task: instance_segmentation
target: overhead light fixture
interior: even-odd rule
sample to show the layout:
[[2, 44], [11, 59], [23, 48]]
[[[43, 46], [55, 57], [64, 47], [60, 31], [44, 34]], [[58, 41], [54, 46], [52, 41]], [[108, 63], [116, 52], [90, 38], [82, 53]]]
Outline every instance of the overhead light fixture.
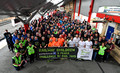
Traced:
[[61, 3], [57, 5], [59, 6], [59, 7], [63, 5], [64, 2]]
[[47, 2], [50, 2], [54, 4], [54, 5], [59, 3], [60, 2], [64, 0], [47, 0]]
[[52, 0], [51, 2], [55, 5], [56, 4], [57, 4], [63, 0]]

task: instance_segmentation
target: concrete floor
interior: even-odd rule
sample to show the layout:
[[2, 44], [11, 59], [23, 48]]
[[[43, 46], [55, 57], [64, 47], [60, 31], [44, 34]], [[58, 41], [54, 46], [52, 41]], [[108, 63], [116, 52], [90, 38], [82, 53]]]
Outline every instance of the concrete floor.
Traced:
[[[36, 61], [32, 64], [27, 63], [23, 69], [19, 71], [16, 71], [12, 65], [11, 59], [12, 59], [11, 57], [15, 55], [11, 52], [9, 52], [7, 46], [6, 46], [2, 49], [0, 49], [0, 73], [103, 73], [99, 66], [98, 65], [95, 61], [82, 61], [66, 60], [60, 60], [52, 62], [42, 61]], [[120, 66], [115, 62], [117, 61], [110, 61], [106, 63], [99, 63], [102, 68], [104, 72], [105, 73], [120, 73]]]

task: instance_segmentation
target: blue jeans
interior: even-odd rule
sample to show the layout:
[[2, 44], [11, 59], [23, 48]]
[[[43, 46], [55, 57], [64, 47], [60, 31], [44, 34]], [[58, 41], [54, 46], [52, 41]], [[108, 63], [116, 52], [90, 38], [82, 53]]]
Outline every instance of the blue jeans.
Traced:
[[93, 52], [93, 60], [96, 60], [96, 57], [98, 52]]

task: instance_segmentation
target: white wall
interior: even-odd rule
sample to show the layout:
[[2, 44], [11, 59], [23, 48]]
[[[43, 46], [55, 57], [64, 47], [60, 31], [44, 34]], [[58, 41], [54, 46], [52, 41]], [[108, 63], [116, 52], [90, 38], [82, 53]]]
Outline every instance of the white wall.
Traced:
[[81, 14], [78, 16], [78, 13], [75, 13], [75, 19], [82, 21], [81, 22], [85, 19], [87, 22], [88, 18], [88, 17]]
[[103, 27], [103, 23], [98, 23], [97, 26], [98, 31], [101, 35]]
[[41, 18], [40, 14], [37, 13], [31, 20], [30, 22], [33, 20]]

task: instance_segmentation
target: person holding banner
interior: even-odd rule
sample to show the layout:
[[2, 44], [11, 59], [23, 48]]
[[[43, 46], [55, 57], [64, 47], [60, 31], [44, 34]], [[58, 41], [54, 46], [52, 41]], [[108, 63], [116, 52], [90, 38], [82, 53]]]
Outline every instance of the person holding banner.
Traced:
[[92, 45], [94, 44], [92, 42], [89, 37], [87, 41], [85, 41], [86, 47], [86, 49], [92, 49]]
[[93, 51], [94, 49], [93, 54], [93, 60], [96, 60], [97, 54], [99, 49], [99, 45], [97, 41], [98, 40], [96, 40], [92, 47], [93, 47]]
[[85, 41], [84, 43], [83, 39], [82, 37], [78, 44], [78, 47], [81, 48], [85, 48]]
[[79, 40], [78, 48], [79, 46], [78, 51], [77, 58], [81, 60], [80, 57], [81, 51], [80, 53], [81, 50], [79, 49], [84, 49], [85, 47], [85, 41], [84, 43], [83, 38], [81, 38], [80, 42]]
[[76, 37], [73, 38], [74, 44], [75, 42], [75, 47], [78, 47], [78, 43], [80, 39], [77, 34]]
[[98, 55], [98, 59], [101, 61], [99, 62], [103, 61], [103, 63], [105, 59], [104, 58], [105, 50], [108, 48], [105, 47], [105, 43], [102, 43], [101, 47], [100, 45], [99, 48]]
[[75, 44], [73, 40], [73, 37], [70, 37], [72, 38], [68, 41], [69, 47], [75, 47]]
[[42, 37], [41, 43], [40, 44], [40, 48], [46, 48], [47, 47], [47, 43], [45, 39], [45, 37]]

